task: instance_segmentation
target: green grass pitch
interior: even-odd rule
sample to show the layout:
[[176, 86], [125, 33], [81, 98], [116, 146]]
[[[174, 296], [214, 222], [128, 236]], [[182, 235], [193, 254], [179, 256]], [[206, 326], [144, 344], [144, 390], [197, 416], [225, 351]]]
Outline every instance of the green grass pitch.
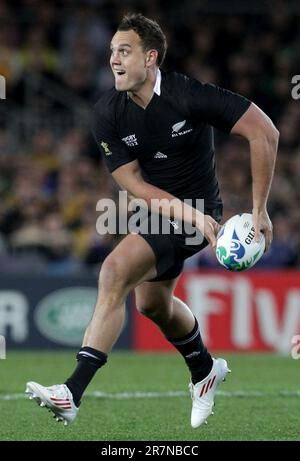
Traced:
[[[269, 354], [218, 354], [227, 359], [232, 372], [227, 381], [219, 386], [220, 393], [216, 396], [215, 415], [208, 418], [208, 425], [195, 430], [190, 427], [190, 417], [191, 401], [188, 391], [189, 374], [182, 358], [176, 354], [139, 354], [132, 352], [115, 352], [110, 354], [108, 363], [96, 376], [89, 387], [76, 419], [70, 426], [64, 427], [55, 421], [47, 411], [23, 396], [26, 381], [33, 380], [45, 385], [60, 384], [70, 375], [75, 365], [75, 352], [16, 352], [10, 351], [5, 360], [0, 360], [0, 403], [1, 413], [0, 440], [94, 440], [98, 441], [135, 440], [153, 441], [258, 440], [300, 440], [299, 423], [300, 381], [300, 360]], [[105, 393], [97, 397], [93, 394], [96, 390]], [[174, 396], [166, 395], [172, 391], [176, 392]]]

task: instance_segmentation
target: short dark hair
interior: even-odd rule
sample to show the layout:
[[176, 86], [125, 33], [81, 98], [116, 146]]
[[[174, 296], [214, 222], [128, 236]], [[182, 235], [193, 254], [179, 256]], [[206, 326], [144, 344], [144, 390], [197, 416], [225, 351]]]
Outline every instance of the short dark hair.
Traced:
[[137, 33], [141, 40], [144, 52], [155, 48], [158, 52], [157, 64], [159, 68], [164, 60], [166, 54], [167, 48], [167, 41], [165, 36], [161, 28], [157, 22], [148, 18], [147, 18], [140, 13], [129, 13], [122, 18], [121, 22], [118, 27], [117, 31], [125, 31], [132, 30]]

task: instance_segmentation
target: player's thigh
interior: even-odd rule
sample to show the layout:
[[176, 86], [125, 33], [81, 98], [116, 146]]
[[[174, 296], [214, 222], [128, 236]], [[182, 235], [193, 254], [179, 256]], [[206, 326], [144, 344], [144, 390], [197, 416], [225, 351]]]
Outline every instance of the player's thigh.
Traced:
[[100, 282], [104, 283], [108, 281], [115, 283], [121, 283], [134, 286], [146, 280], [150, 280], [156, 276], [156, 261], [154, 253], [152, 249], [146, 241], [139, 235], [129, 234], [122, 240], [106, 258], [101, 268], [100, 275]]
[[137, 309], [142, 313], [146, 315], [159, 311], [163, 311], [167, 312], [172, 309], [173, 295], [176, 285], [179, 276], [175, 278], [170, 280], [148, 282], [146, 281], [135, 287], [135, 300]]

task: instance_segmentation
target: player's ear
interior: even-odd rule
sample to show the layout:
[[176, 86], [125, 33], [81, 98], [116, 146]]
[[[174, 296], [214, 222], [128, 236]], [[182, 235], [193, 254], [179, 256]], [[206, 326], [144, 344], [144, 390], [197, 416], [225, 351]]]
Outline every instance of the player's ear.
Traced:
[[148, 50], [146, 56], [146, 65], [149, 66], [150, 66], [156, 63], [158, 55], [158, 54], [157, 50], [153, 49], [152, 50]]

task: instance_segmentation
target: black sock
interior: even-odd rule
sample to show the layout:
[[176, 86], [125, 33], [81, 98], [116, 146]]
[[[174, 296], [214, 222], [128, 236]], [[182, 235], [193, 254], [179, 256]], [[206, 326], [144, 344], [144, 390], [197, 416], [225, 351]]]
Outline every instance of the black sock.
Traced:
[[80, 400], [86, 388], [99, 368], [105, 364], [107, 360], [107, 354], [89, 347], [81, 348], [76, 357], [78, 363], [76, 368], [73, 374], [67, 379], [65, 383], [70, 390], [73, 396], [74, 402], [77, 407], [80, 405]]
[[195, 317], [195, 325], [192, 331], [187, 335], [181, 338], [174, 338], [176, 339], [167, 338], [170, 343], [177, 349], [184, 358], [187, 365], [190, 371], [192, 376], [192, 380], [193, 384], [203, 380], [210, 372], [213, 365], [213, 361], [211, 356], [204, 345], [200, 334], [199, 327], [198, 323]]

